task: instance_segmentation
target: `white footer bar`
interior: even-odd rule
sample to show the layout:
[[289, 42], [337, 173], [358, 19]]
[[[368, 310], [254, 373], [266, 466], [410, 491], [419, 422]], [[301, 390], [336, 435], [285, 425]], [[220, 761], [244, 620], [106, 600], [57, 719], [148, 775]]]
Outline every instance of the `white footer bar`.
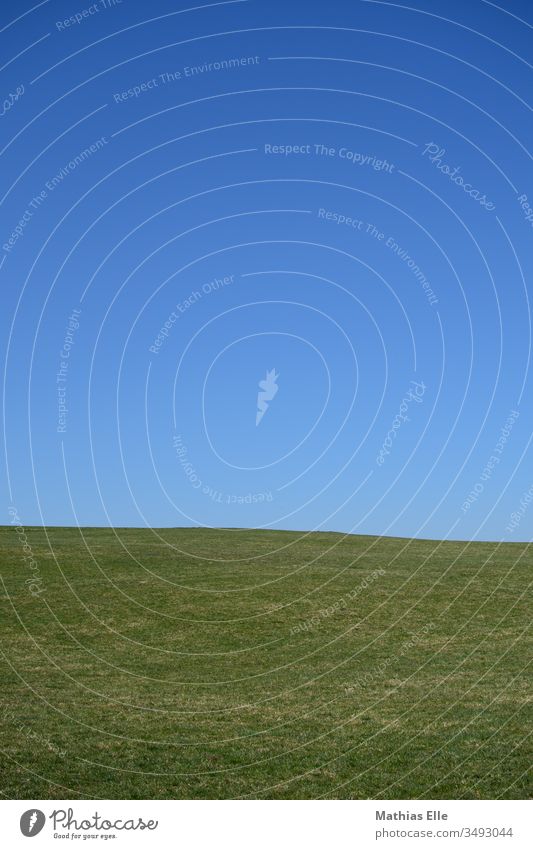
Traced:
[[369, 847], [434, 847], [508, 847], [512, 849], [531, 849], [533, 845], [533, 803], [526, 801], [180, 801], [98, 801], [24, 801], [0, 801], [1, 840], [3, 847], [30, 846], [38, 847], [67, 845], [169, 847], [200, 849], [311, 849], [365, 849]]

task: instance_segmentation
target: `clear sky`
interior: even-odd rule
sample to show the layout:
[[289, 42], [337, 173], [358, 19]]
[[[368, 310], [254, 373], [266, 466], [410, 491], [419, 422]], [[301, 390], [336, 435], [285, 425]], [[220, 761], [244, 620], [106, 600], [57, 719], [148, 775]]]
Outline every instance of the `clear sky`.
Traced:
[[533, 234], [531, 23], [531, 3], [439, 0], [408, 5], [358, 0], [294, 3], [259, 0], [191, 5], [183, 2], [23, 2], [0, 9], [2, 60], [0, 283], [2, 288], [3, 418], [2, 486], [5, 524], [14, 505], [23, 524], [264, 527], [444, 538], [530, 540], [533, 517], [531, 330], [530, 308]]

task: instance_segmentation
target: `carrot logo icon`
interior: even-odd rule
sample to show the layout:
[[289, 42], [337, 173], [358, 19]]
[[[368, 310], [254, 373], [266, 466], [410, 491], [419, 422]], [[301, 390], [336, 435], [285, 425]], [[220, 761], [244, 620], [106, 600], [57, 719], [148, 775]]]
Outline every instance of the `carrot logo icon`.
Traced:
[[30, 809], [23, 813], [20, 819], [20, 828], [23, 835], [27, 837], [32, 837], [37, 835], [41, 831], [45, 824], [46, 818], [43, 812], [37, 809]]
[[278, 391], [278, 387], [276, 382], [279, 376], [273, 368], [271, 371], [266, 371], [266, 378], [260, 381], [258, 385], [261, 391], [258, 392], [257, 399], [256, 426], [258, 426], [269, 406], [269, 402], [271, 402]]

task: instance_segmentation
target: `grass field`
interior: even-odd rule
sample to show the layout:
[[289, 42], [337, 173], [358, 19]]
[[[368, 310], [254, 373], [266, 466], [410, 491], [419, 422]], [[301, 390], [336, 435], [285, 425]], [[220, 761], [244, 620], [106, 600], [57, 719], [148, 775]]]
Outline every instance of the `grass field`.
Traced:
[[25, 529], [26, 538], [8, 527], [0, 529], [2, 593], [1, 720], [1, 791], [6, 797], [25, 798], [525, 798], [530, 796], [531, 655], [527, 635], [532, 606], [527, 594], [532, 555], [526, 544], [472, 544], [269, 531], [171, 530]]

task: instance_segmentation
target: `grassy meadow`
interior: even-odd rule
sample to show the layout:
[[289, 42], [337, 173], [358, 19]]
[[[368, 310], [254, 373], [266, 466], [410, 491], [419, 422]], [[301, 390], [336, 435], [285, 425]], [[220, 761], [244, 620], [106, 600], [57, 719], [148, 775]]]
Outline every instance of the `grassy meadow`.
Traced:
[[25, 529], [25, 539], [12, 526], [0, 529], [2, 594], [0, 791], [6, 798], [267, 798], [271, 799], [360, 798], [522, 798], [531, 797], [531, 642], [531, 597], [527, 595], [532, 558], [528, 545], [416, 541], [322, 533], [195, 529]]

